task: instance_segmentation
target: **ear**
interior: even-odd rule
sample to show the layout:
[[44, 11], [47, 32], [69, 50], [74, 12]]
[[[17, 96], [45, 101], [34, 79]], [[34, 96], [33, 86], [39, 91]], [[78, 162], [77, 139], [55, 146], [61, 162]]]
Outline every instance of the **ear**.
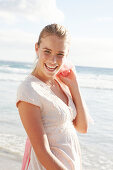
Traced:
[[39, 47], [38, 43], [35, 43], [35, 51], [38, 52], [38, 49]]

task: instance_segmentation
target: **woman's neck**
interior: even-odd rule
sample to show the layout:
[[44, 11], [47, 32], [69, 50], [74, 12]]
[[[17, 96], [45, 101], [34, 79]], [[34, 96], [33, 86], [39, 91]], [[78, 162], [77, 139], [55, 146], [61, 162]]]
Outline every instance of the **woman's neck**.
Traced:
[[55, 85], [55, 79], [54, 81], [55, 77], [56, 76], [50, 77], [50, 78], [45, 76], [42, 72], [37, 69], [35, 69], [31, 74], [34, 76], [38, 78], [45, 83], [50, 86], [51, 84], [51, 86]]

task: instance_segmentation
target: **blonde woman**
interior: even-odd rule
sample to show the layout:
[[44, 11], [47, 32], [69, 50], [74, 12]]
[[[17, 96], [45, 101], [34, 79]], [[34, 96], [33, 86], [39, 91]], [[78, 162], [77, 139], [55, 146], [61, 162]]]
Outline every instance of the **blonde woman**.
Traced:
[[36, 54], [38, 59], [35, 68], [25, 79], [19, 86], [17, 92], [17, 100], [16, 105], [18, 108], [21, 120], [26, 131], [28, 138], [26, 143], [26, 147], [23, 162], [22, 169], [35, 170], [81, 170], [81, 157], [80, 148], [76, 132], [85, 133], [87, 132], [88, 125], [87, 112], [84, 105], [80, 92], [75, 72], [71, 69], [67, 76], [63, 76], [63, 74], [58, 74], [64, 63], [64, 61], [68, 56], [70, 40], [68, 31], [61, 25], [56, 24], [52, 24], [44, 27], [40, 34], [38, 41], [35, 45]]

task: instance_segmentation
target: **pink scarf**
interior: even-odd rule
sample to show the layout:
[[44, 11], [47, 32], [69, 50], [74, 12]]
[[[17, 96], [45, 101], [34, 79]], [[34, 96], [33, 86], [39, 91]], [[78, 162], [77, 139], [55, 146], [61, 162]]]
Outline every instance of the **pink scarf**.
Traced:
[[30, 156], [31, 148], [31, 144], [29, 139], [27, 136], [25, 147], [24, 156], [22, 162], [22, 166], [21, 170], [28, 170], [29, 162], [30, 164]]

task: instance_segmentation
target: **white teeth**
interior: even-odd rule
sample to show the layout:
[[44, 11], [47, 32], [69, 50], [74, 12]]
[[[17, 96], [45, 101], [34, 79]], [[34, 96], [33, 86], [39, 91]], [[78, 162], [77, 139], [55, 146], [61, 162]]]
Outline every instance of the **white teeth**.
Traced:
[[56, 69], [57, 66], [53, 67], [51, 67], [45, 64], [48, 69], [52, 70]]
[[57, 67], [51, 67], [46, 65], [48, 68], [55, 69]]

